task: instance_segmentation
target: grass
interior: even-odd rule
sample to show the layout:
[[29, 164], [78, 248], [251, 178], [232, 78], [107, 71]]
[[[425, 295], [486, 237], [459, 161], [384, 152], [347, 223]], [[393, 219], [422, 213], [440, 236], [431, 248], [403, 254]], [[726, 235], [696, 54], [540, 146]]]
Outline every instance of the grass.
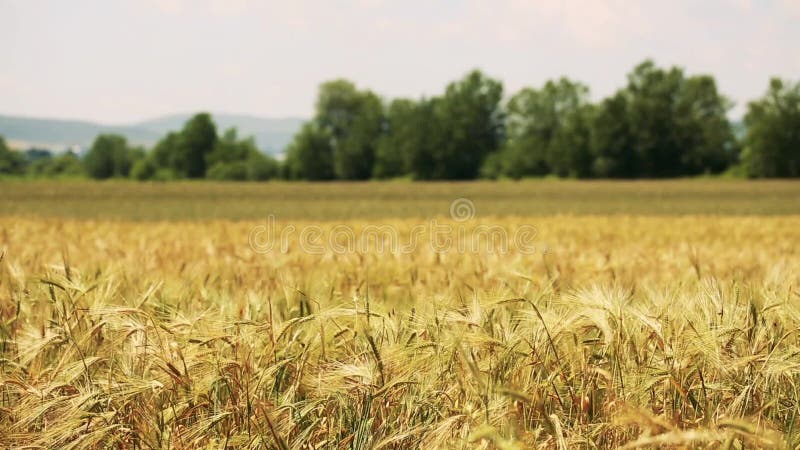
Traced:
[[[295, 449], [440, 448], [796, 448], [800, 443], [800, 217], [793, 213], [793, 183], [668, 182], [623, 184], [555, 182], [432, 184], [377, 184], [288, 185], [77, 183], [47, 195], [48, 184], [8, 184], [16, 215], [0, 216], [0, 448], [264, 448]], [[405, 242], [430, 213], [467, 233], [486, 224], [512, 230], [535, 225], [534, 251], [524, 252], [512, 245], [507, 253], [435, 251], [424, 233], [414, 252], [302, 252], [297, 232], [288, 239], [287, 252], [258, 253], [249, 245], [251, 234], [264, 220], [244, 220], [244, 204], [258, 210], [264, 200], [278, 210], [277, 231], [315, 225], [325, 236], [344, 225], [358, 232], [373, 224], [391, 226]], [[446, 220], [450, 200], [462, 196], [475, 200], [477, 218], [456, 224]], [[676, 215], [701, 205], [687, 194], [698, 191], [719, 215]], [[131, 210], [124, 193], [155, 199], [154, 210]], [[47, 211], [34, 198], [71, 199], [73, 207]], [[654, 213], [640, 196], [662, 196], [674, 209]], [[549, 205], [574, 215], [549, 215], [525, 205]], [[102, 188], [118, 201], [115, 205], [93, 190]], [[306, 209], [323, 202], [334, 214]], [[233, 220], [142, 220], [226, 217]], [[238, 192], [237, 201], [222, 201], [224, 192]], [[625, 198], [627, 210], [608, 208]], [[598, 204], [582, 203], [584, 192]], [[367, 204], [381, 210], [361, 214]], [[588, 214], [603, 204], [604, 214]]]
[[558, 214], [625, 214], [670, 215], [693, 214], [747, 215], [800, 214], [800, 181], [751, 181], [698, 179], [659, 181], [557, 181], [418, 183], [399, 182], [325, 183], [224, 183], [202, 182], [142, 183], [122, 181], [99, 182], [81, 181], [21, 181], [0, 183], [0, 215], [19, 215], [91, 219], [156, 220], [261, 219], [270, 214], [287, 219], [334, 220], [366, 218], [428, 217], [446, 215], [450, 204], [456, 198], [468, 198], [474, 202], [479, 216], [542, 216]]

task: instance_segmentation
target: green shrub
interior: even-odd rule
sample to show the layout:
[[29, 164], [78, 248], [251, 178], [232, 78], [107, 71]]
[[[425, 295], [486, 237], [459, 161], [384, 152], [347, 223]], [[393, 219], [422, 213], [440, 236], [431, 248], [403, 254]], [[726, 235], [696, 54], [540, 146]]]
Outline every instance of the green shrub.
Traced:
[[136, 161], [133, 166], [131, 170], [131, 176], [133, 179], [142, 181], [146, 180], [150, 180], [155, 178], [156, 174], [159, 170], [157, 166], [153, 160], [149, 158], [143, 158]]
[[210, 167], [207, 173], [207, 178], [215, 180], [236, 181], [242, 181], [247, 179], [248, 171], [247, 163], [244, 161], [235, 161], [231, 162], [219, 162]]

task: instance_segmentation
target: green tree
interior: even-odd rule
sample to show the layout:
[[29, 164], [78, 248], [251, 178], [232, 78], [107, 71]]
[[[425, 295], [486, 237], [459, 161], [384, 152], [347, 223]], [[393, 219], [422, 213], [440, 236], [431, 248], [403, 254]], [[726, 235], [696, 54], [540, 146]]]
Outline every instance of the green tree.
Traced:
[[737, 161], [739, 154], [739, 146], [732, 126], [726, 115], [734, 104], [718, 92], [714, 78], [708, 75], [699, 75], [686, 78], [679, 95], [676, 108], [678, 117], [679, 131], [683, 133], [680, 139], [688, 150], [683, 156], [681, 163], [687, 174], [721, 173]]
[[150, 180], [154, 179], [159, 169], [158, 165], [155, 161], [152, 153], [138, 160], [132, 166], [130, 175], [133, 179], [141, 181]]
[[247, 179], [247, 163], [244, 161], [231, 161], [229, 162], [219, 162], [210, 167], [207, 173], [207, 178], [217, 180], [239, 181], [243, 181]]
[[777, 79], [772, 79], [767, 93], [760, 99], [749, 103], [744, 122], [746, 127], [746, 131], [742, 161], [747, 174], [752, 177], [800, 177], [800, 82], [794, 83]]
[[234, 127], [226, 130], [216, 143], [212, 151], [206, 155], [206, 165], [209, 167], [219, 163], [227, 163], [237, 161], [245, 161], [251, 154], [259, 152], [252, 138], [244, 139], [239, 139], [237, 131]]
[[181, 131], [169, 133], [157, 143], [152, 152], [152, 162], [158, 167], [157, 171], [161, 177], [176, 178], [201, 178], [205, 176], [208, 167], [207, 162], [208, 155], [214, 151], [218, 140], [216, 126], [208, 113], [198, 113], [189, 119], [184, 125]]
[[42, 159], [51, 159], [53, 155], [49, 150], [36, 148], [30, 148], [23, 153], [27, 162], [33, 162]]
[[24, 155], [19, 152], [12, 150], [8, 147], [4, 138], [0, 135], [0, 175], [18, 175], [24, 173], [25, 159]]
[[593, 168], [596, 175], [630, 177], [668, 177], [721, 172], [735, 160], [737, 148], [732, 128], [726, 116], [731, 103], [718, 92], [713, 78], [709, 76], [686, 77], [682, 69], [674, 67], [667, 70], [659, 68], [651, 61], [644, 61], [629, 74], [627, 87], [602, 103], [593, 122], [592, 143], [595, 158]]
[[377, 178], [388, 178], [401, 176], [409, 174], [413, 155], [424, 145], [424, 133], [425, 125], [422, 112], [425, 100], [418, 102], [408, 99], [396, 99], [390, 103], [386, 120], [386, 130], [379, 140], [376, 150], [375, 162], [373, 176]]
[[53, 156], [48, 151], [48, 156], [41, 156], [32, 161], [28, 167], [28, 173], [34, 177], [77, 177], [84, 174], [84, 166], [76, 154], [70, 151]]
[[277, 178], [280, 176], [281, 166], [273, 157], [260, 153], [251, 154], [246, 161], [247, 174], [246, 176], [247, 180], [254, 181], [264, 181]]
[[515, 178], [552, 173], [562, 176], [585, 177], [591, 173], [592, 157], [590, 143], [590, 105], [588, 101], [588, 87], [562, 77], [558, 82], [549, 81], [540, 89], [525, 88], [514, 96], [509, 102], [507, 109], [507, 140], [501, 153], [487, 161], [487, 166], [484, 170], [485, 174], [495, 172]]
[[[156, 167], [152, 172], [153, 176], [157, 171], [168, 171], [173, 173], [176, 178], [178, 174], [178, 168], [184, 165], [182, 161], [185, 153], [183, 149], [184, 144], [183, 135], [179, 132], [170, 132], [157, 142], [149, 156], [150, 162], [146, 163]], [[143, 174], [145, 172], [138, 172]]]
[[416, 178], [427, 179], [471, 179], [477, 177], [481, 166], [487, 156], [497, 150], [502, 142], [504, 131], [503, 117], [500, 105], [503, 89], [502, 84], [476, 70], [466, 75], [463, 79], [449, 84], [443, 97], [427, 102], [421, 114], [430, 118], [425, 133], [427, 143], [416, 151], [412, 159], [412, 172]]
[[414, 179], [435, 179], [454, 178], [448, 175], [444, 146], [447, 139], [446, 135], [444, 115], [436, 112], [441, 110], [440, 105], [442, 101], [441, 97], [420, 100], [414, 110], [411, 119], [409, 134], [415, 134], [407, 148], [408, 153], [407, 158], [408, 171]]
[[635, 136], [629, 120], [628, 98], [625, 92], [619, 91], [614, 95], [602, 101], [592, 122], [591, 145], [594, 160], [592, 164], [592, 172], [594, 176], [605, 178], [633, 178], [639, 176], [640, 157], [636, 150]]
[[125, 137], [113, 134], [102, 134], [97, 136], [84, 159], [84, 164], [88, 175], [93, 178], [98, 179], [105, 179], [113, 177], [127, 177], [138, 153], [128, 147]]
[[627, 89], [629, 94], [629, 114], [627, 119], [631, 121], [631, 129], [634, 133], [636, 150], [640, 164], [638, 176], [653, 177], [664, 177], [682, 175], [683, 171], [680, 164], [682, 153], [688, 150], [679, 139], [682, 134], [678, 130], [678, 120], [674, 107], [683, 79], [683, 72], [675, 66], [668, 72], [659, 68], [651, 61], [646, 61], [635, 68], [630, 75]]
[[279, 169], [276, 161], [270, 157], [261, 153], [257, 148], [253, 138], [239, 139], [235, 127], [227, 130], [217, 142], [213, 151], [206, 156], [206, 163], [209, 168], [207, 172], [207, 178], [222, 180], [246, 180], [261, 181], [276, 177]]
[[372, 175], [377, 144], [383, 130], [383, 107], [381, 99], [371, 91], [359, 91], [351, 81], [340, 79], [324, 83], [320, 86], [316, 108], [315, 120], [318, 126], [328, 132], [332, 139], [334, 174], [341, 179], [367, 179]]
[[172, 167], [176, 172], [190, 178], [201, 178], [205, 176], [206, 170], [206, 156], [213, 151], [217, 142], [217, 137], [216, 126], [208, 113], [198, 113], [186, 122], [181, 132], [182, 139], [178, 147], [179, 153], [177, 160], [177, 167]]
[[329, 132], [312, 121], [303, 125], [301, 129], [295, 136], [287, 151], [285, 164], [287, 178], [293, 179], [316, 180], [330, 180], [334, 178], [332, 137]]

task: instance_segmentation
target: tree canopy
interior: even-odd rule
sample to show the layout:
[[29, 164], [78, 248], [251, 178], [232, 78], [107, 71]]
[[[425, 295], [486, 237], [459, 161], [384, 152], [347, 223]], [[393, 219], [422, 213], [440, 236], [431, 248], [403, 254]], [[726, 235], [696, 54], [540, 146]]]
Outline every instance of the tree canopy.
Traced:
[[334, 179], [332, 138], [328, 130], [321, 128], [315, 122], [310, 122], [303, 125], [301, 129], [295, 136], [293, 142], [289, 145], [286, 156], [285, 169], [288, 178], [298, 180], [329, 180]]
[[424, 146], [419, 150], [431, 152], [429, 158], [415, 158], [416, 163], [412, 168], [415, 177], [422, 179], [471, 179], [477, 177], [485, 158], [499, 148], [504, 134], [504, 124], [501, 103], [503, 91], [502, 83], [486, 76], [482, 72], [475, 70], [466, 75], [463, 79], [449, 84], [443, 96], [432, 101], [429, 105], [430, 109], [429, 113], [433, 129], [429, 131], [432, 146]]
[[585, 177], [589, 175], [591, 168], [590, 139], [590, 122], [591, 110], [588, 101], [588, 88], [582, 84], [563, 78], [557, 81], [548, 81], [541, 89], [525, 88], [513, 96], [508, 103], [506, 123], [507, 139], [502, 152], [489, 161], [483, 172], [488, 177], [507, 176], [513, 178], [544, 175], [552, 173], [562, 176]]
[[800, 82], [794, 83], [773, 78], [764, 97], [750, 103], [744, 120], [747, 131], [744, 141], [743, 162], [747, 174], [752, 177], [800, 177]]
[[6, 143], [5, 139], [0, 135], [0, 175], [17, 175], [23, 173], [24, 167], [24, 157], [18, 152], [10, 149]]
[[638, 65], [629, 75], [627, 86], [601, 103], [594, 117], [592, 133], [593, 163], [593, 175], [600, 177], [645, 178], [670, 177], [722, 172], [736, 160], [736, 143], [731, 125], [725, 115], [731, 106], [730, 102], [718, 92], [713, 78], [705, 75], [686, 77], [682, 69], [675, 67], [668, 69], [658, 68], [651, 60]]
[[132, 166], [137, 158], [143, 156], [139, 150], [130, 148], [125, 138], [119, 135], [111, 134], [100, 134], [94, 141], [84, 159], [84, 163], [88, 175], [93, 178], [98, 179], [105, 179], [115, 177], [128, 177]]

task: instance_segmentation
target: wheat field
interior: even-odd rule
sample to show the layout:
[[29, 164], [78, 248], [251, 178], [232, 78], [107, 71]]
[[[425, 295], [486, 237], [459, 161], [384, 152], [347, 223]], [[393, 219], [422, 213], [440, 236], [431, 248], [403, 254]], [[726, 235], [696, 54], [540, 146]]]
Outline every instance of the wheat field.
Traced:
[[[436, 251], [424, 235], [413, 251], [304, 252], [295, 233], [284, 252], [256, 250], [250, 239], [263, 220], [144, 221], [22, 216], [0, 216], [0, 448], [277, 448], [282, 449], [453, 448], [650, 448], [654, 447], [795, 448], [800, 442], [800, 215], [747, 216], [557, 215], [539, 216], [479, 216], [461, 224], [469, 230], [489, 224], [511, 231], [530, 224], [537, 230], [533, 245], [524, 252], [513, 246], [503, 253]], [[356, 232], [376, 223], [392, 227], [404, 239], [422, 219], [278, 220], [276, 230], [314, 226], [324, 233], [345, 225]]]

